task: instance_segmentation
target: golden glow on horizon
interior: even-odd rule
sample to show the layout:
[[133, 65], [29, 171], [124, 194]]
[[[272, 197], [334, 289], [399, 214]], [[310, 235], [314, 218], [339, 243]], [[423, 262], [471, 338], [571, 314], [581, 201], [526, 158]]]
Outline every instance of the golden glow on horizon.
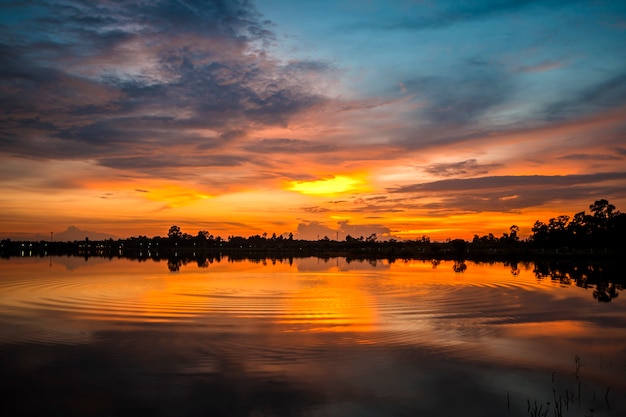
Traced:
[[288, 190], [295, 191], [303, 194], [312, 195], [331, 195], [363, 190], [364, 181], [362, 179], [351, 177], [344, 175], [340, 175], [330, 178], [326, 178], [318, 180], [308, 181], [292, 181], [289, 183]]
[[450, 229], [412, 229], [408, 230], [404, 230], [394, 231], [393, 235], [404, 236], [411, 238], [417, 236], [424, 235], [431, 236], [434, 234], [436, 234], [445, 232]]
[[146, 190], [137, 191], [144, 194], [147, 199], [153, 201], [166, 203], [168, 207], [179, 207], [200, 200], [204, 200], [212, 197], [212, 196], [199, 191], [173, 184]]
[[[547, 223], [550, 218], [586, 210], [596, 197], [558, 200], [542, 199], [535, 205], [525, 188], [485, 187], [493, 204], [468, 204], [481, 199], [480, 190], [440, 190], [435, 186], [413, 193], [386, 192], [400, 187], [476, 177], [551, 175], [580, 175], [621, 170], [622, 159], [611, 154], [602, 143], [580, 145], [576, 150], [563, 150], [565, 140], [581, 141], [599, 129], [610, 129], [623, 119], [625, 108], [597, 117], [546, 128], [495, 134], [486, 138], [473, 149], [440, 146], [418, 151], [395, 152], [387, 161], [382, 153], [390, 150], [379, 146], [359, 150], [359, 160], [352, 160], [342, 148], [328, 154], [292, 153], [287, 159], [280, 152], [267, 158], [276, 168], [258, 173], [252, 163], [210, 170], [185, 171], [177, 168], [165, 172], [162, 180], [144, 173], [126, 172], [100, 166], [95, 161], [35, 163], [31, 161], [8, 162], [0, 171], [6, 178], [0, 204], [4, 220], [0, 225], [0, 238], [29, 239], [34, 235], [49, 236], [50, 231], [61, 232], [72, 224], [81, 230], [112, 234], [121, 238], [139, 235], [163, 236], [173, 223], [194, 235], [198, 230], [208, 230], [216, 236], [295, 233], [298, 237], [299, 226], [312, 224], [308, 238], [315, 239], [316, 234], [334, 236], [335, 231], [342, 238], [352, 230], [344, 232], [339, 222], [347, 220], [365, 236], [370, 234], [364, 230], [369, 226], [381, 236], [378, 227], [389, 228], [388, 238], [417, 239], [425, 235], [434, 241], [459, 238], [471, 240], [474, 234], [481, 236], [491, 233], [498, 237], [508, 232], [511, 225], [520, 226], [520, 238], [527, 238], [536, 219]], [[264, 131], [258, 138], [289, 137], [313, 144], [319, 133], [312, 123], [305, 132], [290, 124], [290, 128]], [[476, 159], [476, 171], [447, 176], [427, 170], [438, 165], [451, 165]], [[282, 182], [288, 166], [290, 175], [317, 175], [314, 180]], [[324, 177], [323, 173], [334, 172], [327, 164], [346, 159], [341, 173]], [[608, 199], [622, 211], [626, 208], [625, 199], [608, 195]], [[622, 179], [596, 183], [616, 189], [624, 184]], [[19, 179], [8, 180], [13, 171], [19, 171]], [[362, 157], [379, 153], [376, 161]], [[465, 194], [474, 198], [464, 205]]]

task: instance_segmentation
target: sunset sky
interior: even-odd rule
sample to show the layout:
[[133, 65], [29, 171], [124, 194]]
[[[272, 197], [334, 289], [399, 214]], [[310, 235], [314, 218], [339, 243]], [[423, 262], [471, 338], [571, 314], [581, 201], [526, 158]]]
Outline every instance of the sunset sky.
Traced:
[[204, 229], [217, 236], [292, 233], [301, 238], [360, 236], [375, 233], [381, 238], [413, 239], [426, 235], [435, 240], [505, 232], [515, 223], [526, 238], [534, 221], [585, 210], [596, 199], [604, 198], [626, 212], [626, 1], [526, 1], [498, 0], [471, 2], [429, 0], [243, 1], [8, 1], [0, 2], [0, 238], [20, 239], [83, 236], [164, 236], [174, 223], [190, 235]]

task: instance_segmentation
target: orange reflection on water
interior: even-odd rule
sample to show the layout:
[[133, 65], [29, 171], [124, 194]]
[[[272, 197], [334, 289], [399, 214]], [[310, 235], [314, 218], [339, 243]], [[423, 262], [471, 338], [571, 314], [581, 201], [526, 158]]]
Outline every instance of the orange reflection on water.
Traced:
[[[139, 315], [150, 321], [166, 321], [184, 318], [198, 322], [205, 320], [213, 321], [218, 314], [224, 319], [250, 319], [260, 322], [273, 322], [281, 326], [281, 331], [332, 331], [372, 331], [376, 329], [378, 320], [373, 296], [363, 289], [361, 274], [357, 271], [339, 271], [336, 266], [314, 263], [319, 270], [303, 273], [298, 272], [297, 264], [257, 262], [247, 260], [242, 262], [222, 262], [210, 265], [208, 269], [199, 269], [192, 265], [183, 268], [177, 273], [159, 273], [152, 268], [148, 279], [151, 283], [137, 299], [131, 320], [137, 320]], [[145, 265], [131, 265], [131, 269], [139, 268], [145, 272]], [[121, 286], [128, 285], [120, 281]]]
[[511, 324], [507, 325], [507, 330], [511, 336], [518, 338], [560, 337], [567, 338], [577, 338], [586, 336], [591, 332], [592, 328], [588, 323], [579, 321], [563, 320], [551, 321], [531, 322]]
[[362, 271], [346, 269], [340, 270], [338, 265], [306, 260], [291, 265], [287, 262], [258, 262], [254, 261], [232, 262], [225, 260], [210, 264], [208, 268], [198, 268], [195, 264], [183, 265], [178, 273], [169, 272], [165, 262], [117, 260], [113, 261], [94, 259], [87, 262], [80, 258], [54, 258], [50, 266], [45, 262], [12, 262], [4, 272], [10, 271], [11, 278], [3, 282], [2, 301], [5, 306], [19, 309], [22, 316], [39, 317], [52, 317], [63, 322], [71, 320], [74, 326], [100, 328], [107, 322], [115, 323], [178, 322], [202, 324], [213, 323], [218, 319], [240, 329], [241, 320], [277, 324], [280, 331], [362, 332], [376, 330], [378, 323], [375, 296], [365, 288]]
[[361, 278], [358, 274], [348, 274], [344, 272], [341, 276], [332, 274], [319, 276], [309, 279], [300, 279], [298, 289], [288, 297], [285, 311], [279, 322], [287, 326], [289, 331], [343, 331], [362, 332], [375, 331], [378, 326], [378, 315], [376, 310], [374, 297], [361, 288], [362, 283]]
[[[602, 327], [590, 322], [581, 308], [587, 308], [590, 314], [596, 314], [597, 303], [590, 293], [575, 287], [562, 288], [557, 284], [535, 278], [530, 265], [480, 265], [460, 262], [396, 261], [349, 262], [345, 259], [326, 260], [313, 258], [278, 261], [230, 261], [226, 258], [200, 269], [195, 263], [182, 265], [179, 272], [169, 272], [167, 262], [91, 259], [87, 262], [79, 258], [53, 258], [52, 267], [45, 261], [2, 261], [0, 289], [0, 312], [2, 316], [25, 318], [33, 329], [47, 339], [68, 337], [79, 332], [104, 330], [123, 323], [130, 326], [151, 322], [167, 322], [204, 332], [230, 332], [234, 334], [280, 338], [296, 334], [300, 345], [316, 345], [318, 335], [344, 333], [341, 337], [356, 343], [427, 346], [456, 355], [488, 355], [494, 359], [536, 362], [537, 341], [541, 341], [547, 358], [551, 351], [563, 351], [562, 342], [600, 337], [609, 340], [614, 327]], [[597, 352], [614, 351], [598, 344]], [[623, 349], [624, 344], [615, 342], [615, 350]], [[577, 317], [570, 313], [576, 305]]]

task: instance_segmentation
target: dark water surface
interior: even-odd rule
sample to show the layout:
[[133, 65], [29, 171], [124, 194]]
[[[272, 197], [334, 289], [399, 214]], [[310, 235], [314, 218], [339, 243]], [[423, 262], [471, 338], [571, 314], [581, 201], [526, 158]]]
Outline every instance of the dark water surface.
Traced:
[[171, 273], [166, 262], [70, 258], [16, 258], [0, 260], [0, 358], [1, 372], [0, 415], [79, 416], [441, 416], [626, 416], [626, 296], [614, 291], [612, 302], [598, 302], [594, 287], [582, 288], [571, 282], [537, 277], [534, 265], [468, 264], [463, 273], [453, 262], [349, 262], [342, 258], [327, 260], [312, 258], [267, 262], [221, 260], [202, 268], [190, 263]]

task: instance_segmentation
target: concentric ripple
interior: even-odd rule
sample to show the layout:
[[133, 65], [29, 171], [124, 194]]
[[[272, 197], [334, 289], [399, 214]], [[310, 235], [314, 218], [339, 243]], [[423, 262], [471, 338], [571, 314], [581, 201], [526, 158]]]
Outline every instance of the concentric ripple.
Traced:
[[[503, 266], [471, 265], [464, 274], [455, 273], [448, 262], [433, 268], [430, 264], [417, 262], [406, 264], [351, 268], [338, 262], [318, 271], [299, 272], [296, 265], [262, 265], [247, 263], [218, 265], [212, 269], [183, 269], [179, 274], [172, 274], [160, 263], [141, 264], [118, 260], [68, 270], [54, 263], [47, 269], [41, 264], [4, 265], [0, 286], [0, 325], [4, 327], [2, 342], [19, 340], [49, 343], [75, 343], [88, 339], [92, 333], [122, 326], [186, 326], [186, 332], [220, 333], [222, 348], [233, 342], [232, 350], [254, 352], [259, 357], [285, 361], [322, 354], [324, 343], [317, 342], [320, 334], [331, 335], [333, 348], [341, 344], [402, 345], [429, 347], [452, 353], [480, 349], [479, 341], [489, 338], [504, 325], [533, 321], [542, 316], [558, 317], [568, 310], [554, 295], [556, 287], [540, 283], [529, 273], [512, 274]], [[281, 339], [281, 347], [272, 346], [273, 339]], [[259, 337], [271, 341], [259, 344]]]

